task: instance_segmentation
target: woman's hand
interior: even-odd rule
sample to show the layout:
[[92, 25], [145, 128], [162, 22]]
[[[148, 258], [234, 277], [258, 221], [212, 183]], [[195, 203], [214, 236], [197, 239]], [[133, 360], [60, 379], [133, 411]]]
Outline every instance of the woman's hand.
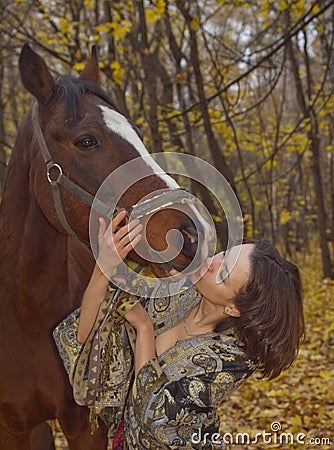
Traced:
[[[146, 311], [140, 303], [136, 303], [124, 316], [128, 323], [137, 331], [140, 329], [152, 329], [153, 331], [153, 327], [152, 322], [150, 317]], [[130, 296], [130, 300], [135, 300], [136, 298], [135, 296], [131, 295]]]
[[117, 229], [126, 216], [126, 212], [124, 209], [113, 218], [107, 228], [106, 221], [102, 218], [98, 219], [100, 224], [98, 238], [99, 247], [98, 264], [107, 277], [109, 278], [112, 272], [135, 246], [137, 245], [141, 238], [140, 230], [142, 230], [142, 226], [137, 218], [125, 225], [118, 230]]
[[80, 318], [77, 337], [80, 344], [85, 342], [93, 326], [101, 303], [104, 299], [112, 272], [134, 247], [139, 242], [141, 237], [140, 232], [142, 228], [138, 220], [134, 220], [116, 231], [118, 227], [126, 215], [126, 211], [122, 211], [116, 215], [107, 228], [105, 219], [99, 218], [100, 224], [98, 237], [99, 247], [99, 252], [97, 264], [94, 269], [90, 280], [83, 296]]

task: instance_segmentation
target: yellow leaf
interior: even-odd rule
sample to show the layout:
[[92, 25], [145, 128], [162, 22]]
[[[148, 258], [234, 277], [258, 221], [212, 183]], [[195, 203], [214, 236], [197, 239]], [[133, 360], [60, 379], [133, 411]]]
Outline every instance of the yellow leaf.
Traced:
[[66, 19], [64, 18], [60, 18], [59, 21], [59, 25], [61, 29], [64, 33], [69, 33], [70, 29], [69, 25]]
[[291, 421], [293, 425], [302, 425], [302, 419], [300, 415], [295, 415], [295, 416], [291, 418]]
[[291, 218], [291, 213], [288, 211], [283, 210], [280, 215], [280, 224], [282, 225], [286, 224], [290, 221], [292, 217]]
[[199, 29], [200, 25], [200, 21], [199, 17], [194, 17], [191, 21], [190, 25], [190, 29], [193, 31], [197, 31]]
[[154, 10], [157, 15], [160, 16], [165, 12], [166, 6], [166, 1], [164, 0], [153, 0], [153, 2], [155, 6]]
[[116, 38], [121, 39], [125, 37], [127, 33], [131, 30], [131, 26], [132, 26], [131, 22], [127, 20], [123, 20], [119, 23], [113, 23], [113, 31], [112, 33]]
[[112, 69], [117, 70], [121, 67], [119, 62], [117, 61], [115, 61], [111, 63], [110, 66]]
[[331, 373], [326, 371], [320, 371], [319, 376], [320, 374], [320, 377], [326, 380], [332, 379], [333, 377]]
[[287, 9], [289, 5], [288, 6], [288, 1], [286, 0], [284, 0], [280, 2], [278, 8], [279, 11], [283, 11]]
[[154, 23], [157, 19], [156, 15], [153, 10], [149, 9], [148, 8], [145, 12], [146, 17], [146, 21], [149, 23]]
[[83, 70], [85, 66], [85, 64], [81, 62], [77, 63], [73, 66], [73, 68], [74, 70], [79, 71], [79, 72]]
[[95, 29], [98, 32], [106, 32], [110, 31], [110, 30], [113, 26], [114, 24], [110, 22], [109, 22], [105, 23], [106, 24], [96, 26]]
[[329, 325], [330, 326], [326, 328], [324, 332], [324, 341], [328, 343], [329, 337], [333, 332], [334, 335], [334, 321]]
[[116, 83], [120, 85], [121, 85], [122, 79], [125, 72], [125, 70], [121, 68], [121, 66], [119, 62], [118, 61], [114, 61], [114, 62], [110, 64], [110, 67], [113, 71], [113, 77]]
[[265, 168], [269, 168], [278, 166], [277, 165], [277, 161], [275, 160], [271, 160], [271, 159], [267, 161], [266, 161], [264, 165], [262, 166]]
[[214, 222], [219, 223], [220, 223], [222, 222], [222, 218], [216, 215], [211, 214], [211, 216], [214, 221]]
[[318, 4], [316, 4], [313, 6], [313, 10], [312, 12], [313, 14], [317, 14], [320, 10], [320, 8]]

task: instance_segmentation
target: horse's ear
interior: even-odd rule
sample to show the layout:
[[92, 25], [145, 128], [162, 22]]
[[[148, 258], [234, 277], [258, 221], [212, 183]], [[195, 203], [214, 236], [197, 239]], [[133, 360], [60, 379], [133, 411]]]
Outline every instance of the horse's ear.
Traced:
[[96, 46], [93, 46], [91, 56], [89, 60], [81, 73], [80, 74], [79, 79], [90, 81], [96, 84], [99, 84], [100, 76], [99, 68], [98, 63], [97, 49]]
[[19, 68], [23, 84], [27, 90], [33, 94], [41, 105], [45, 104], [51, 97], [54, 93], [56, 88], [56, 84], [43, 59], [36, 53], [32, 50], [28, 44], [24, 44], [19, 57]]

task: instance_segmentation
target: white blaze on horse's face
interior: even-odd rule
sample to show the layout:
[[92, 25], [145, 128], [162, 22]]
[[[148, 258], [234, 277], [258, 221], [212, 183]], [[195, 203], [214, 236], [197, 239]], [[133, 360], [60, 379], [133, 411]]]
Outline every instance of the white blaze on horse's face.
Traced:
[[[165, 182], [169, 188], [173, 189], [180, 188], [180, 187], [174, 179], [165, 173], [161, 167], [153, 160], [145, 146], [128, 120], [123, 115], [108, 107], [103, 105], [99, 105], [103, 115], [104, 122], [109, 129], [120, 136], [134, 147], [137, 151], [139, 156], [145, 157], [145, 162], [152, 168], [153, 172]], [[194, 205], [189, 205], [199, 223], [201, 223], [204, 234], [204, 239], [203, 248], [201, 249], [202, 257], [206, 259], [207, 253], [207, 243], [211, 238], [211, 231], [209, 225]]]
[[134, 147], [137, 151], [140, 157], [145, 156], [145, 161], [152, 169], [154, 174], [161, 178], [166, 183], [169, 188], [175, 189], [180, 187], [172, 177], [164, 173], [163, 169], [151, 158], [147, 158], [150, 154], [134, 129], [127, 119], [122, 115], [116, 111], [100, 104], [99, 106], [102, 112], [104, 121], [106, 125], [111, 131], [120, 136]]

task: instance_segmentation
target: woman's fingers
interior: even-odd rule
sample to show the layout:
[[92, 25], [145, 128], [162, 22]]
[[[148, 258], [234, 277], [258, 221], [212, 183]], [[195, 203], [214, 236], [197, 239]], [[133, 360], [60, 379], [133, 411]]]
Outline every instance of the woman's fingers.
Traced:
[[106, 229], [105, 220], [102, 218], [99, 219], [100, 223], [99, 238], [102, 234], [107, 238], [114, 235], [114, 240], [120, 240], [139, 224], [139, 220], [135, 219], [123, 226], [118, 230], [117, 229], [122, 221], [126, 218], [126, 210], [123, 210], [117, 214], [111, 221], [108, 227]]
[[100, 224], [99, 233], [99, 237], [100, 249], [103, 250], [104, 258], [107, 258], [115, 264], [117, 259], [123, 260], [127, 255], [139, 242], [142, 236], [140, 233], [143, 227], [140, 223], [138, 219], [136, 219], [123, 226], [117, 230], [120, 224], [127, 214], [125, 210], [117, 214], [107, 227], [105, 219], [101, 218], [99, 220]]
[[111, 220], [110, 225], [111, 230], [110, 231], [114, 234], [117, 229], [117, 228], [124, 219], [125, 219], [126, 215], [126, 210], [122, 210]]
[[[107, 228], [105, 227], [102, 235], [106, 234], [108, 236], [107, 237], [113, 234], [117, 229], [120, 224], [124, 219], [126, 216], [126, 210], [121, 210], [115, 217], [111, 219], [109, 224]], [[101, 217], [99, 218], [100, 226], [101, 229], [101, 223], [104, 222], [105, 224], [105, 219]], [[101, 235], [99, 232], [99, 236]]]
[[130, 232], [138, 226], [140, 225], [138, 219], [135, 219], [133, 220], [119, 229], [114, 235], [114, 239], [116, 240], [120, 240], [125, 236], [129, 234], [130, 234]]
[[[118, 240], [121, 242], [125, 244], [131, 241], [139, 234], [143, 227], [141, 224], [138, 224], [138, 225]], [[117, 237], [115, 234], [115, 239], [117, 239]]]
[[120, 240], [116, 246], [119, 254], [122, 259], [126, 257], [127, 254], [138, 244], [141, 239], [142, 235], [140, 233], [141, 228], [142, 230], [142, 225], [138, 225], [134, 230]]
[[141, 239], [142, 235], [140, 234], [139, 234], [133, 238], [126, 246], [125, 244], [124, 251], [126, 251], [126, 254], [130, 252], [139, 242]]

